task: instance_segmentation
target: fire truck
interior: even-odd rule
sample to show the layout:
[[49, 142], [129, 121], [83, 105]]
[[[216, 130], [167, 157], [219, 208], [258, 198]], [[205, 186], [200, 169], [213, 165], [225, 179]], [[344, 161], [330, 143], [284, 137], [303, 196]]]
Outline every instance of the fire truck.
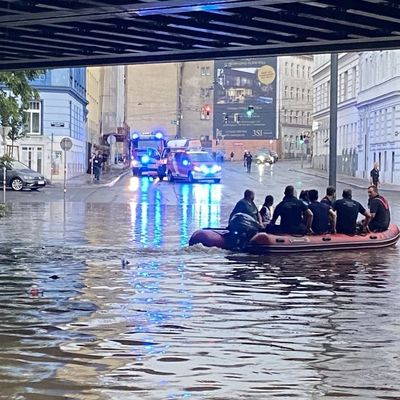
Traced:
[[151, 175], [158, 175], [159, 168], [161, 161], [161, 154], [166, 146], [166, 139], [162, 132], [154, 132], [150, 133], [133, 133], [131, 141], [131, 162], [132, 174], [135, 176], [140, 176], [144, 174]]

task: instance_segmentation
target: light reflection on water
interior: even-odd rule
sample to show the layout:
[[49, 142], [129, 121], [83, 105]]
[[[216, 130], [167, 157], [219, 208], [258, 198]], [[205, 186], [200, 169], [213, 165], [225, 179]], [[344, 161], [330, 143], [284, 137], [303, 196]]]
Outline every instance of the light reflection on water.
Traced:
[[[1, 220], [0, 280], [3, 288], [0, 294], [0, 397], [7, 399], [171, 399], [194, 398], [217, 399], [321, 398], [400, 399], [399, 371], [400, 279], [397, 248], [378, 252], [329, 253], [322, 255], [253, 258], [212, 249], [182, 247], [192, 231], [200, 226], [219, 226], [229, 211], [221, 206], [221, 185], [175, 185], [180, 207], [165, 205], [160, 191], [148, 180], [149, 185], [141, 188], [140, 199], [119, 207], [106, 204], [68, 204], [65, 225], [62, 218], [62, 206], [56, 203], [19, 205], [9, 217]], [[32, 298], [28, 293], [32, 283], [44, 290], [44, 297]], [[127, 258], [131, 263], [123, 266], [120, 258]]]

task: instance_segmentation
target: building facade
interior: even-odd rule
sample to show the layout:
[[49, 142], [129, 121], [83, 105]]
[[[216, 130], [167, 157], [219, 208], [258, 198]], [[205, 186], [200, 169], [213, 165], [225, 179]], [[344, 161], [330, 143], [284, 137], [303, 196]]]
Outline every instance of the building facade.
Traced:
[[284, 158], [291, 158], [305, 156], [312, 151], [310, 138], [311, 132], [313, 104], [313, 80], [311, 74], [313, 66], [313, 57], [305, 55], [303, 56], [290, 56], [280, 57], [278, 61], [279, 77], [279, 134], [281, 149], [281, 156]]
[[86, 144], [87, 140], [86, 129], [87, 106], [86, 93], [86, 75], [85, 68], [66, 68], [64, 69], [48, 70], [31, 84], [39, 91], [40, 99], [30, 102], [27, 113], [26, 136], [18, 141], [14, 146], [14, 157], [40, 173], [53, 180], [63, 179], [64, 153], [59, 145], [63, 137], [69, 137], [73, 143], [72, 149], [67, 152], [66, 165], [68, 178], [84, 173], [86, 169]]
[[100, 99], [101, 89], [101, 85], [102, 67], [88, 67], [86, 70], [86, 96], [87, 104], [87, 125], [86, 123], [88, 146], [88, 154], [91, 154], [92, 147], [100, 144], [100, 139], [101, 115], [102, 107]]
[[[390, 51], [354, 53], [344, 53], [339, 55], [338, 88], [337, 172], [359, 177], [368, 178], [374, 162], [379, 162], [382, 182], [395, 183], [400, 179], [400, 108], [400, 67], [400, 51]], [[317, 55], [315, 59], [315, 68], [313, 72], [314, 92], [314, 107], [313, 114], [315, 130], [314, 135], [314, 154], [312, 162], [313, 167], [326, 170], [328, 166], [329, 136], [330, 56], [326, 55]]]

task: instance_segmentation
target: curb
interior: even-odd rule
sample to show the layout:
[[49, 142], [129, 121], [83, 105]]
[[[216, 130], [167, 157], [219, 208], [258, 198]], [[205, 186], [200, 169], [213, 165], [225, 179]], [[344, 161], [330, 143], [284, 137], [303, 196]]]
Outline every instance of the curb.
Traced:
[[[353, 183], [339, 178], [336, 182], [343, 184], [359, 189], [366, 189], [369, 185], [368, 181], [362, 185], [357, 183]], [[289, 171], [297, 172], [298, 173], [302, 173], [306, 175], [313, 176], [323, 179], [328, 179], [328, 176], [322, 175], [317, 173], [294, 169], [289, 169]], [[389, 192], [396, 193], [400, 192], [400, 189], [388, 188], [384, 188], [380, 187], [378, 192]]]

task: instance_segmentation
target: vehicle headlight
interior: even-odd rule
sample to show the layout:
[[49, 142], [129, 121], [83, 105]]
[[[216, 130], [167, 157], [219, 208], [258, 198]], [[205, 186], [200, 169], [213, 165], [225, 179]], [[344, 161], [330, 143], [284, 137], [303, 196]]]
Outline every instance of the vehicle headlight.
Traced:
[[34, 179], [32, 176], [24, 175], [21, 177], [26, 180], [30, 180]]
[[149, 163], [150, 159], [148, 155], [144, 155], [141, 159], [142, 163], [144, 164]]
[[195, 166], [194, 169], [194, 171], [199, 172], [203, 171], [202, 170], [201, 167], [197, 166]]
[[221, 171], [222, 167], [221, 169], [221, 166], [217, 165], [213, 165], [211, 168], [211, 172], [214, 173]]
[[132, 160], [131, 162], [131, 166], [133, 167], [137, 167], [139, 164], [140, 163], [136, 160]]
[[259, 159], [259, 160], [263, 162], [265, 159], [265, 157], [264, 156], [260, 156]]

